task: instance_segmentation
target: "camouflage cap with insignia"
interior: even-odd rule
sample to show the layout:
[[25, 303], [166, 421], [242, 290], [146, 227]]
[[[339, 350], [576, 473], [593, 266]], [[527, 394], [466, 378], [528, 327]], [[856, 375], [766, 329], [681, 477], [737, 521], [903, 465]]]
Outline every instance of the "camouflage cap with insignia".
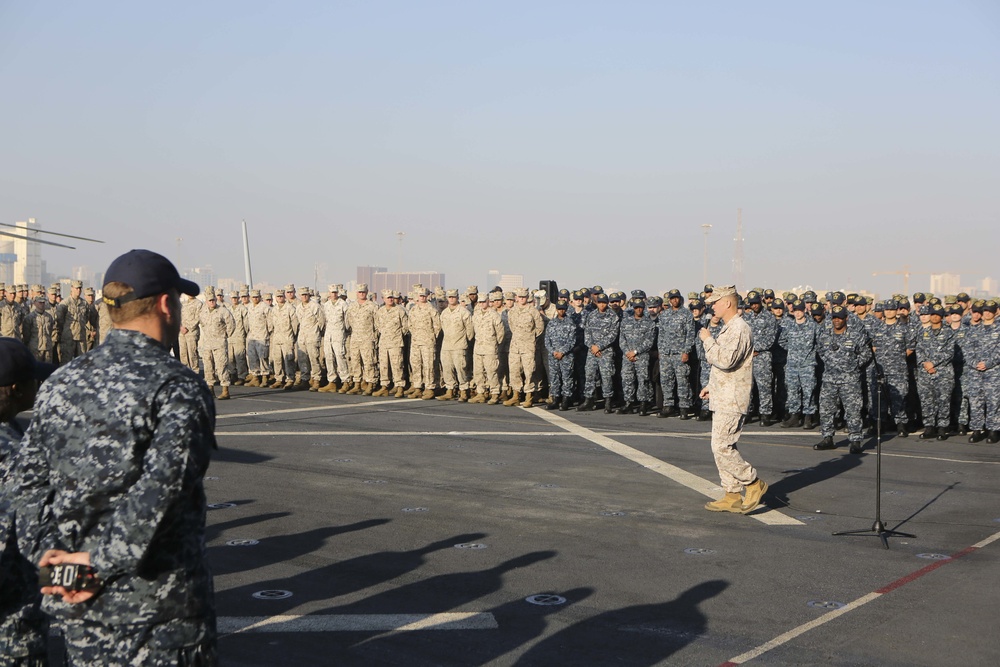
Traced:
[[564, 299], [560, 299], [556, 302], [555, 306], [557, 310], [567, 310], [569, 306], [568, 301]]
[[267, 301], [272, 300], [273, 300], [273, 295], [271, 292], [267, 292], [263, 294], [263, 299]]
[[449, 298], [458, 298], [459, 296], [459, 291], [456, 289], [448, 289], [446, 292], [446, 297]]
[[957, 295], [946, 295], [944, 301], [945, 305], [954, 305], [958, 303]]
[[250, 296], [249, 289], [241, 289], [240, 294], [241, 298]]
[[295, 288], [294, 284], [286, 284], [283, 289], [284, 292], [294, 292]]
[[687, 293], [687, 297], [688, 301], [698, 299], [700, 298], [700, 294], [697, 292], [692, 292], [694, 291]]
[[725, 285], [711, 291], [705, 300], [706, 304], [712, 304], [727, 296], [739, 296], [735, 285]]
[[656, 295], [653, 295], [647, 299], [647, 305], [649, 308], [658, 307], [662, 307], [663, 301], [661, 297]]
[[830, 313], [831, 318], [838, 319], [848, 319], [849, 311], [844, 307], [840, 305], [834, 305], [831, 310]]
[[498, 301], [503, 301], [504, 297], [503, 292], [492, 292], [488, 295], [491, 302]]
[[688, 303], [688, 308], [693, 311], [694, 310], [703, 310], [705, 307], [705, 302], [699, 297], [691, 299]]
[[529, 296], [528, 292], [528, 288], [522, 287], [517, 289], [515, 293], [518, 298], [522, 298], [522, 297], [526, 298]]
[[84, 294], [89, 295], [94, 295], [96, 290], [92, 287], [88, 287], [84, 289]]
[[874, 304], [873, 308], [874, 312], [878, 313], [879, 312], [884, 312], [885, 308], [885, 302], [881, 301], [879, 301]]
[[297, 292], [299, 296], [305, 295], [308, 296], [310, 295], [310, 288], [305, 286], [303, 286], [298, 288]]

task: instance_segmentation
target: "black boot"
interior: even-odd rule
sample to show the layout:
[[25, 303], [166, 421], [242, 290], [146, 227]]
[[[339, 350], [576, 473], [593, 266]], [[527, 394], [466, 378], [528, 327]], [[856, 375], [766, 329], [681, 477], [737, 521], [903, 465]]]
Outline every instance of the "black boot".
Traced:
[[995, 444], [1000, 442], [1000, 430], [994, 430], [990, 432], [987, 441], [991, 444]]
[[676, 407], [672, 406], [664, 406], [662, 410], [658, 413], [657, 418], [666, 418], [674, 416], [678, 414]]
[[936, 427], [932, 426], [927, 426], [924, 431], [920, 436], [920, 440], [929, 440], [934, 439], [938, 436], [938, 431]]
[[822, 439], [820, 443], [815, 444], [813, 447], [814, 450], [828, 450], [835, 449], [836, 445], [833, 440], [832, 436], [827, 436]]
[[649, 401], [642, 401], [640, 405], [640, 416], [649, 416], [650, 412], [651, 405]]
[[706, 410], [701, 410], [696, 421], [703, 422], [711, 420], [711, 415], [710, 411]]
[[961, 435], [966, 435], [970, 433], [970, 429], [968, 425], [966, 424], [960, 424], [959, 426], [958, 433]]
[[554, 411], [559, 409], [560, 401], [560, 396], [553, 396], [551, 402], [543, 404], [545, 408], [550, 411]]
[[635, 403], [632, 401], [628, 401], [617, 410], [617, 414], [621, 415], [630, 414], [634, 411], [635, 407]]
[[804, 416], [803, 429], [806, 430], [811, 430], [815, 428], [818, 424], [817, 414], [807, 414]]
[[682, 420], [689, 420], [692, 418], [693, 414], [690, 408], [681, 408], [679, 414], [679, 418]]
[[969, 442], [974, 444], [980, 442], [987, 437], [985, 430], [977, 429], [973, 431], [968, 440]]
[[939, 429], [936, 440], [943, 441], [947, 440], [950, 434], [946, 429], [942, 428], [943, 429]]
[[794, 413], [789, 415], [781, 424], [781, 428], [790, 428], [798, 426], [802, 424], [802, 417], [801, 413]]
[[587, 397], [583, 403], [577, 409], [577, 411], [585, 412], [586, 411], [591, 411], [595, 409], [595, 402], [593, 397]]
[[571, 399], [567, 396], [562, 398], [559, 409], [561, 411], [566, 411], [570, 410], [571, 403]]
[[769, 427], [775, 424], [776, 422], [770, 413], [761, 415], [761, 426], [765, 427]]
[[612, 405], [612, 398], [606, 398], [605, 401], [604, 412], [607, 414], [612, 414], [614, 411]]
[[896, 429], [898, 437], [904, 438], [908, 437], [910, 432], [908, 424], [898, 424]]

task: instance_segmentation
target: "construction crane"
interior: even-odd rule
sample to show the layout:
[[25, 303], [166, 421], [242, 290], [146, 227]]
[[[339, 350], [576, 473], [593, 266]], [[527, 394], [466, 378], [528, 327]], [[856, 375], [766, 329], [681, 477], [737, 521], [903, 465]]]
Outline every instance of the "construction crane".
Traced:
[[908, 295], [910, 294], [909, 287], [909, 280], [911, 275], [930, 275], [925, 272], [912, 272], [909, 265], [903, 265], [902, 270], [886, 271], [881, 271], [873, 272], [871, 276], [888, 275], [902, 275], [904, 282], [903, 292]]

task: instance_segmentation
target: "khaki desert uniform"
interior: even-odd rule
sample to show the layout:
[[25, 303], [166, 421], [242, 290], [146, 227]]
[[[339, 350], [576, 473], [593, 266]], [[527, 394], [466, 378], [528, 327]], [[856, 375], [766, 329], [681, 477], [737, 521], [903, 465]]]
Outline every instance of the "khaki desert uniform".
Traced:
[[202, 301], [185, 295], [187, 301], [182, 304], [181, 322], [182, 328], [179, 338], [180, 358], [181, 362], [195, 372], [199, 372], [199, 358], [198, 351], [200, 331], [199, 327], [200, 315], [204, 305]]
[[285, 383], [290, 385], [293, 381], [296, 372], [295, 355], [295, 342], [299, 327], [298, 321], [294, 306], [286, 301], [282, 303], [275, 299], [275, 303], [268, 312], [269, 326], [271, 332], [270, 347], [271, 361], [275, 378], [275, 384]]
[[248, 375], [248, 369], [246, 343], [248, 334], [248, 308], [241, 303], [230, 304], [229, 309], [233, 316], [235, 323], [235, 331], [228, 341], [229, 351], [229, 362], [227, 370], [231, 378], [240, 382], [246, 380]]
[[411, 308], [409, 314], [409, 328], [411, 337], [410, 346], [410, 378], [413, 389], [425, 388], [432, 391], [435, 387], [434, 379], [436, 360], [436, 343], [441, 330], [440, 317], [435, 307], [429, 303], [421, 303], [417, 301]]
[[347, 335], [345, 319], [347, 308], [347, 302], [339, 298], [339, 294], [343, 289], [341, 285], [330, 285], [330, 291], [338, 295], [323, 302], [323, 311], [326, 324], [323, 340], [324, 355], [326, 360], [327, 376], [328, 383], [338, 380], [345, 381], [350, 379], [346, 342]]
[[378, 345], [379, 353], [379, 383], [382, 388], [387, 389], [392, 385], [400, 391], [406, 386], [403, 374], [403, 357], [404, 337], [409, 331], [409, 318], [404, 308], [398, 304], [390, 307], [387, 305], [380, 308], [376, 316], [376, 325], [379, 335]]
[[752, 381], [753, 347], [750, 327], [743, 318], [735, 316], [725, 324], [715, 338], [708, 337], [704, 342], [705, 358], [712, 365], [708, 388], [713, 411], [712, 428], [712, 449], [719, 472], [723, 489], [728, 493], [740, 493], [744, 487], [757, 479], [757, 472], [741, 455], [736, 447], [749, 405]]
[[[440, 316], [441, 328], [443, 335], [441, 352], [442, 372], [442, 385], [448, 389], [468, 390], [469, 384], [467, 361], [467, 351], [469, 347], [469, 342], [474, 338], [474, 330], [471, 316], [468, 309], [460, 304], [444, 308]], [[448, 296], [458, 296], [456, 291], [450, 290]]]
[[[322, 342], [322, 334], [325, 324], [325, 318], [322, 306], [318, 302], [311, 300], [304, 303], [300, 302], [296, 304], [296, 313], [299, 323], [299, 329], [297, 339], [297, 352], [298, 370], [297, 381], [305, 382], [308, 375], [311, 386], [318, 386], [322, 376], [322, 368], [320, 360], [320, 350]], [[309, 294], [308, 288], [300, 287], [298, 292], [300, 296]]]
[[[256, 377], [261, 379], [271, 374], [268, 347], [271, 332], [269, 318], [270, 307], [265, 301], [260, 301], [247, 307], [247, 321], [248, 331], [247, 336], [248, 370]], [[259, 291], [254, 291], [253, 294], [259, 296]]]
[[205, 381], [211, 389], [217, 382], [223, 387], [228, 387], [230, 383], [229, 377], [225, 370], [228, 363], [228, 338], [235, 332], [236, 323], [231, 312], [227, 309], [217, 305], [213, 310], [207, 304], [201, 311], [199, 318], [199, 328], [200, 332], [199, 351], [204, 368]]
[[506, 333], [501, 315], [492, 307], [478, 307], [473, 317], [474, 338], [473, 361], [473, 380], [479, 393], [473, 402], [485, 402], [488, 394], [494, 396], [494, 404], [499, 398], [501, 388], [498, 375], [499, 361], [499, 350], [505, 339]]
[[529, 302], [523, 305], [517, 304], [508, 312], [508, 323], [511, 333], [511, 340], [509, 352], [509, 373], [511, 386], [515, 392], [531, 393], [535, 391], [534, 377], [538, 338], [544, 335], [544, 322], [534, 303]]
[[363, 302], [355, 301], [348, 306], [345, 321], [350, 334], [349, 355], [351, 374], [355, 382], [363, 382], [368, 384], [370, 390], [375, 381], [375, 351], [376, 337], [375, 316], [378, 308], [370, 299]]

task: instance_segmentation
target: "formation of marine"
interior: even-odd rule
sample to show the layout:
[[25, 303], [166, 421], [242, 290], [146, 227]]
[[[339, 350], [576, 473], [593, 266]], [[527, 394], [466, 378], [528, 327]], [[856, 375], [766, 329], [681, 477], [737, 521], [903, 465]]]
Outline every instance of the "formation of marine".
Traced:
[[[551, 294], [545, 290], [492, 291], [481, 297], [478, 287], [433, 292], [416, 284], [408, 295], [385, 290], [379, 303], [363, 284], [349, 300], [342, 284], [330, 284], [326, 295], [290, 284], [274, 294], [244, 288], [225, 297], [222, 291], [208, 286], [199, 298], [183, 298], [178, 357], [228, 399], [231, 385], [348, 394], [545, 408], [711, 420], [711, 401], [697, 398], [710, 370], [697, 332], [704, 327], [715, 337], [723, 326], [703, 301], [713, 286], [683, 296], [677, 288], [651, 297], [641, 290], [607, 293], [599, 286]], [[1000, 442], [1000, 329], [994, 324], [999, 303], [959, 294], [942, 299], [922, 293], [875, 302], [869, 297], [839, 292], [774, 295], [773, 290], [754, 288], [741, 298], [740, 312], [751, 328], [754, 343], [752, 420], [766, 427], [821, 429], [816, 449], [833, 449], [836, 430], [846, 427], [852, 452], [877, 427], [904, 437], [921, 429], [924, 441], [966, 434], [970, 442]], [[98, 345], [111, 327], [93, 291], [76, 281], [64, 300], [57, 286], [0, 286], [0, 335], [22, 338], [39, 360], [64, 363]]]

